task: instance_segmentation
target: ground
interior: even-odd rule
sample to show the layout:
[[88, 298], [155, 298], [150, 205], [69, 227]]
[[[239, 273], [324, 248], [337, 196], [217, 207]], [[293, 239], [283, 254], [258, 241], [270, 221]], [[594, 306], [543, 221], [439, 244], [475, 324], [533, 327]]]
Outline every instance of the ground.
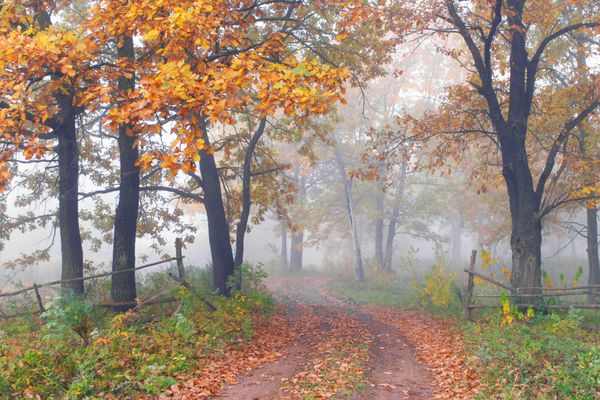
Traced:
[[[201, 398], [228, 399], [318, 399], [337, 398], [360, 399], [387, 399], [472, 398], [474, 391], [472, 373], [462, 365], [466, 362], [448, 345], [461, 345], [448, 339], [449, 327], [420, 320], [419, 315], [405, 314], [399, 310], [357, 306], [328, 294], [326, 290], [327, 278], [314, 276], [292, 279], [279, 278], [269, 280], [269, 286], [282, 306], [277, 323], [282, 329], [278, 330], [281, 341], [274, 337], [269, 344], [272, 356], [262, 361], [259, 356], [248, 365], [216, 393], [206, 396], [198, 388], [198, 379], [188, 380], [174, 387], [163, 397], [183, 399]], [[452, 370], [461, 370], [464, 376], [456, 377]], [[452, 353], [440, 356], [439, 351]], [[429, 362], [427, 355], [433, 353]]]

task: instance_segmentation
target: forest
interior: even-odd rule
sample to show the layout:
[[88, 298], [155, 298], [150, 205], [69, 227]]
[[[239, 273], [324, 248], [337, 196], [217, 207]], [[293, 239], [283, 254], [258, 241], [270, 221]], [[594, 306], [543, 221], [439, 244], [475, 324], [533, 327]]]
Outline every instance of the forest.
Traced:
[[600, 399], [600, 263], [598, 221], [600, 202], [600, 1], [591, 0], [0, 0], [0, 399], [182, 399]]

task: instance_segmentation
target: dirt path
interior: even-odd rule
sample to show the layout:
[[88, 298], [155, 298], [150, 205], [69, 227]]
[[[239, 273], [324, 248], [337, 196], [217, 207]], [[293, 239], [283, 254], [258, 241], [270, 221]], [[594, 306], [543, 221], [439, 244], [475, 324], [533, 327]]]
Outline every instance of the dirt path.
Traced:
[[278, 299], [300, 324], [295, 331], [299, 338], [284, 349], [280, 358], [275, 362], [266, 364], [247, 375], [239, 377], [238, 383], [225, 387], [217, 398], [246, 400], [343, 398], [360, 399], [429, 399], [434, 391], [433, 380], [427, 369], [416, 360], [413, 348], [405, 341], [397, 328], [372, 317], [368, 312], [329, 296], [323, 289], [326, 279], [318, 277], [305, 277], [292, 280], [286, 279], [271, 280], [270, 286]]

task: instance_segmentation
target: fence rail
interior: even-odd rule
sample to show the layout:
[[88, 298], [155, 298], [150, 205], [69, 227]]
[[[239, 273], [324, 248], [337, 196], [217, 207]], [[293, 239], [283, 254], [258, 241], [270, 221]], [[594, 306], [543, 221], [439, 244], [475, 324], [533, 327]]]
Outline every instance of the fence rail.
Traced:
[[[101, 278], [139, 270], [171, 262], [176, 260], [177, 266], [177, 275], [171, 273], [167, 274], [180, 285], [189, 289], [193, 289], [192, 285], [185, 280], [185, 269], [183, 261], [184, 257], [182, 254], [183, 243], [181, 239], [177, 238], [175, 242], [176, 257], [166, 259], [123, 270], [99, 273], [82, 277], [52, 281], [39, 284], [35, 283], [31, 286], [8, 292], [0, 292], [0, 298], [16, 296], [27, 292], [34, 291], [38, 307], [38, 310], [18, 313], [10, 315], [5, 313], [0, 308], [0, 318], [7, 319], [28, 315], [38, 314], [46, 311], [39, 289], [45, 287], [55, 286], [60, 284]], [[160, 294], [145, 300], [140, 300], [124, 302], [112, 302], [95, 304], [94, 306], [107, 308], [123, 306], [134, 306], [137, 308], [147, 305], [174, 302], [181, 300], [174, 297], [168, 297], [158, 298]], [[213, 311], [217, 310], [214, 304], [207, 299], [201, 296], [201, 300]]]
[[118, 271], [101, 273], [82, 277], [62, 280], [57, 280], [40, 284], [33, 284], [32, 286], [24, 288], [11, 292], [0, 292], [0, 297], [12, 297], [32, 290], [37, 292], [38, 288], [53, 286], [65, 283], [69, 283], [78, 281], [82, 281], [115, 275], [127, 272], [135, 271], [158, 265], [185, 258], [182, 256], [180, 257], [174, 257], [167, 259], [147, 264], [137, 267]]
[[[474, 309], [497, 308], [502, 307], [502, 304], [473, 304], [473, 298], [500, 298], [504, 295], [494, 294], [474, 294], [474, 279], [478, 278], [491, 284], [499, 288], [504, 289], [510, 292], [506, 297], [519, 299], [519, 304], [515, 305], [523, 308], [536, 305], [525, 301], [529, 298], [541, 299], [551, 297], [559, 297], [576, 296], [590, 294], [597, 294], [600, 298], [600, 285], [591, 285], [567, 288], [556, 288], [534, 287], [513, 288], [491, 277], [475, 271], [475, 266], [477, 255], [477, 250], [472, 250], [469, 268], [463, 270], [468, 274], [467, 284], [464, 296], [464, 315], [466, 320], [472, 321], [473, 317], [472, 312]], [[572, 303], [574, 304], [561, 304], [543, 305], [543, 308], [548, 309], [564, 310], [573, 309], [583, 309], [600, 310], [600, 304]], [[595, 331], [599, 327], [593, 327]], [[525, 291], [529, 293], [522, 293]]]

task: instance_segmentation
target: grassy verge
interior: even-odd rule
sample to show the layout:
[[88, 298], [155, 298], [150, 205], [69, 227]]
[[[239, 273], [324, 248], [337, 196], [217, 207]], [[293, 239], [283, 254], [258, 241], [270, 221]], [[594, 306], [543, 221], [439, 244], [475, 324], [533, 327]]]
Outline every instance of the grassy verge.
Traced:
[[581, 328], [579, 324], [580, 316], [574, 313], [542, 315], [525, 322], [502, 323], [502, 317], [499, 312], [491, 315], [485, 320], [467, 325], [465, 331], [468, 352], [475, 356], [477, 368], [483, 388], [482, 398], [519, 399], [573, 399], [590, 400], [600, 398], [600, 351], [598, 335]]
[[333, 280], [329, 283], [328, 288], [331, 294], [341, 299], [350, 300], [357, 304], [372, 304], [386, 306], [408, 308], [413, 308], [418, 307], [417, 289], [404, 281], [391, 275], [378, 275], [364, 282], [358, 282], [350, 278], [344, 278]]
[[479, 316], [475, 323], [466, 323], [462, 318], [460, 292], [455, 280], [434, 269], [421, 283], [409, 282], [390, 276], [375, 277], [364, 283], [356, 283], [349, 279], [340, 279], [330, 285], [331, 292], [338, 297], [351, 300], [359, 304], [370, 304], [403, 308], [419, 308], [425, 313], [450, 316], [456, 326], [463, 330], [466, 347], [464, 356], [472, 361], [481, 382], [481, 399], [575, 399], [588, 400], [600, 398], [600, 339], [598, 333], [584, 329], [582, 325], [597, 321], [599, 313], [557, 312], [544, 315], [530, 316], [521, 321], [515, 317], [509, 324], [503, 310], [495, 310]]
[[[92, 306], [93, 299], [82, 299], [72, 296], [63, 296], [50, 305], [47, 312], [40, 318], [16, 319], [0, 327], [0, 398], [40, 396], [44, 398], [132, 398], [142, 394], [157, 394], [176, 382], [173, 375], [192, 372], [202, 368], [207, 355], [220, 353], [228, 346], [251, 338], [257, 323], [267, 317], [273, 309], [273, 302], [270, 296], [258, 290], [250, 289], [235, 293], [231, 298], [211, 296], [211, 301], [217, 306], [217, 311], [209, 311], [199, 297], [207, 295], [203, 290], [198, 293], [174, 288], [171, 294], [181, 298], [181, 312], [177, 314], [173, 312], [177, 304], [144, 308], [136, 312], [116, 315]], [[164, 273], [146, 278], [140, 291], [151, 293], [153, 288], [168, 279]], [[205, 287], [207, 272], [198, 270], [189, 274], [197, 288]]]

